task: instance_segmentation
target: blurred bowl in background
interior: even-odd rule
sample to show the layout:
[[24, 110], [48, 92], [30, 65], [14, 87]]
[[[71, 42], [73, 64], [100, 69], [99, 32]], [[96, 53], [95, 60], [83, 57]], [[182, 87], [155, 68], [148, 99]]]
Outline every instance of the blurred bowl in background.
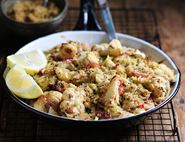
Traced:
[[9, 7], [17, 2], [22, 1], [26, 1], [24, 0], [1, 0], [0, 5], [0, 15], [2, 19], [2, 21], [7, 28], [19, 35], [27, 37], [32, 37], [44, 35], [54, 32], [61, 24], [63, 20], [66, 15], [68, 7], [68, 1], [66, 0], [49, 0], [53, 2], [54, 2], [56, 6], [60, 9], [60, 13], [55, 17], [47, 21], [43, 22], [34, 23], [18, 22], [13, 19], [7, 15]]

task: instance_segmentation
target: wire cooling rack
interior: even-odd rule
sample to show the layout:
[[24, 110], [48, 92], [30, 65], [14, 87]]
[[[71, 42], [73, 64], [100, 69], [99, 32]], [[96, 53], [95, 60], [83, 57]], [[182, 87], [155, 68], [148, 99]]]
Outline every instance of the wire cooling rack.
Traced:
[[[59, 124], [59, 126], [54, 125], [43, 120], [34, 115], [13, 102], [3, 90], [1, 85], [0, 100], [0, 142], [10, 142], [14, 141], [23, 142], [34, 142], [67, 141], [82, 141], [80, 142], [86, 141], [90, 142], [115, 141], [123, 142], [128, 141], [137, 141], [146, 142], [159, 141], [163, 142], [166, 141], [176, 142], [180, 141], [178, 129], [176, 125], [176, 120], [173, 106], [172, 102], [168, 104], [158, 111], [154, 113], [146, 119], [143, 123], [138, 125], [134, 127], [129, 130], [124, 130], [117, 133], [110, 133], [106, 132], [102, 134], [101, 132], [96, 133], [92, 133], [77, 131], [76, 133], [72, 133], [66, 129], [62, 129], [62, 124]], [[125, 33], [131, 35], [138, 37], [152, 43], [160, 48], [160, 38], [158, 32], [155, 14], [152, 10], [128, 9], [111, 9], [112, 13], [117, 32]], [[72, 30], [77, 22], [79, 12], [78, 9], [72, 8], [68, 10], [68, 14], [64, 22], [60, 27], [59, 31]], [[0, 57], [0, 63], [4, 62], [5, 58], [4, 59], [5, 55]], [[102, 24], [101, 20], [98, 21]], [[15, 39], [12, 41], [17, 42]], [[0, 83], [2, 84], [2, 78]], [[5, 52], [8, 54], [8, 51]], [[100, 19], [100, 17], [97, 18]]]

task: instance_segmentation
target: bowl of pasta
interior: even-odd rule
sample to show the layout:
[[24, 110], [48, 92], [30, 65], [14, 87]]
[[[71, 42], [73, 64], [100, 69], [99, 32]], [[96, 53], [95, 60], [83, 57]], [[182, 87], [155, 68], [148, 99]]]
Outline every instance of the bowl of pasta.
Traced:
[[[25, 59], [25, 55], [38, 50], [45, 56], [46, 62], [43, 66], [31, 73], [26, 68], [27, 64], [21, 67], [37, 86], [41, 91], [35, 95], [33, 90], [31, 94], [14, 92], [15, 87], [10, 87], [12, 80], [10, 76], [12, 70], [17, 68], [16, 62], [12, 65], [10, 65], [11, 58], [9, 57], [7, 66], [10, 68], [8, 72], [5, 76], [5, 81], [11, 97], [18, 103], [25, 108], [39, 115], [67, 125], [80, 126], [89, 124], [92, 126], [103, 126], [112, 124], [125, 127], [129, 127], [137, 124], [146, 118], [150, 114], [166, 105], [178, 92], [180, 84], [180, 72], [178, 68], [168, 55], [160, 49], [147, 42], [129, 35], [117, 33], [117, 38], [109, 42], [106, 33], [94, 31], [67, 31], [53, 34], [40, 38], [29, 43], [16, 52], [14, 56], [19, 56]], [[29, 60], [29, 67], [31, 63], [34, 60]]]

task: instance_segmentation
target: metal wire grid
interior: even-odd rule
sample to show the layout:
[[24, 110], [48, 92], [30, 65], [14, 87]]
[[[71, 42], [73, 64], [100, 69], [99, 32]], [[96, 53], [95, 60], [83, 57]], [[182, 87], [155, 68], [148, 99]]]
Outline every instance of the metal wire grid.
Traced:
[[[70, 131], [62, 129], [62, 127], [56, 126], [40, 119], [35, 116], [31, 113], [14, 103], [6, 94], [2, 92], [0, 96], [0, 105], [1, 109], [0, 118], [0, 142], [18, 141], [21, 142], [27, 141], [34, 142], [32, 141], [38, 142], [42, 141], [46, 142], [53, 141], [113, 141], [122, 141], [120, 142], [129, 141], [150, 141], [162, 141], [160, 142], [169, 141], [173, 142], [180, 141], [178, 129], [177, 130], [174, 111], [172, 103], [170, 103], [161, 109], [150, 116], [141, 124], [135, 127], [130, 130], [125, 130], [115, 133], [111, 133], [107, 132], [107, 134], [103, 133], [94, 133], [82, 132], [78, 131], [75, 133], [71, 133]], [[160, 41], [157, 28], [156, 22], [155, 15], [152, 11], [148, 10], [139, 10], [135, 9], [130, 10], [112, 9], [112, 13], [116, 28], [118, 32], [129, 34], [146, 40], [160, 47]], [[71, 30], [75, 26], [78, 16], [78, 9], [70, 9], [66, 18], [59, 31], [67, 30]], [[102, 25], [102, 21], [100, 19], [100, 24]]]

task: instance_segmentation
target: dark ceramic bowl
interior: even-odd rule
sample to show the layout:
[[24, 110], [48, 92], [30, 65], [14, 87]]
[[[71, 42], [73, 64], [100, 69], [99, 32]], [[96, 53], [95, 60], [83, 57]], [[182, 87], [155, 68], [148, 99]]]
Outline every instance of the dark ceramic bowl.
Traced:
[[5, 26], [11, 30], [12, 31], [19, 35], [29, 37], [35, 36], [39, 36], [51, 33], [55, 31], [59, 26], [62, 22], [67, 12], [68, 6], [68, 1], [66, 0], [50, 0], [52, 1], [59, 7], [60, 11], [59, 15], [48, 21], [40, 23], [24, 23], [18, 22], [12, 19], [8, 16], [7, 15], [7, 11], [10, 5], [11, 5], [19, 1], [25, 1], [23, 0], [1, 0], [0, 5], [0, 14]]

